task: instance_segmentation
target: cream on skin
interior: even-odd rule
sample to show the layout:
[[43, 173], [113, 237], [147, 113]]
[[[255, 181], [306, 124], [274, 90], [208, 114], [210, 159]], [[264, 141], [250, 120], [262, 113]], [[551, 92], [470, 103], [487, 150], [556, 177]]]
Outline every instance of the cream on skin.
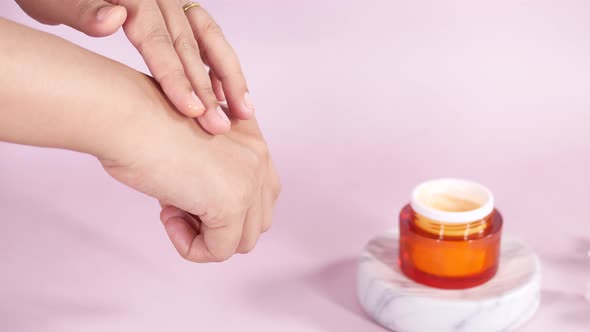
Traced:
[[194, 121], [176, 111], [153, 79], [128, 67], [79, 47], [57, 37], [0, 19], [0, 85], [0, 140], [15, 143], [74, 150], [96, 156], [109, 174], [121, 182], [159, 200], [164, 206], [161, 217], [169, 237], [182, 257], [195, 262], [223, 261], [236, 253], [245, 253], [252, 250], [260, 234], [270, 227], [274, 205], [281, 187], [265, 142], [255, 120], [234, 121], [230, 132], [222, 136], [211, 136]]

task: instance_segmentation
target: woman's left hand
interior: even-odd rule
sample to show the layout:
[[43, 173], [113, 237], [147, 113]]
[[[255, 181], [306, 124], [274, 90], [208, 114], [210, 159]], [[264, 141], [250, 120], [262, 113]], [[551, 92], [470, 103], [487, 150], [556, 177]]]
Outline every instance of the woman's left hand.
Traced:
[[[229, 130], [230, 122], [219, 106], [219, 101], [227, 101], [231, 116], [241, 119], [248, 119], [252, 117], [254, 108], [250, 99], [246, 82], [237, 56], [218, 25], [204, 9], [197, 5], [185, 11], [183, 9], [189, 0], [15, 0], [31, 16], [43, 24], [65, 24], [91, 36], [99, 37], [113, 34], [122, 26], [128, 38], [141, 54], [154, 78], [158, 81], [166, 95], [179, 111], [190, 117], [197, 117], [204, 129], [213, 134], [222, 134]], [[206, 65], [211, 69], [208, 73]]]

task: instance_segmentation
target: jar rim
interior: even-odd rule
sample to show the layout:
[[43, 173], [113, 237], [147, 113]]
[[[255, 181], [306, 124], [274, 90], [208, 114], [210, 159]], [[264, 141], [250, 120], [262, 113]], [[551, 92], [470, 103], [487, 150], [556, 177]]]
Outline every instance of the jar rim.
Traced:
[[[485, 218], [493, 212], [494, 208], [494, 197], [490, 190], [481, 184], [472, 181], [454, 178], [443, 178], [426, 181], [416, 186], [412, 192], [411, 206], [414, 211], [426, 218], [443, 223], [458, 224], [472, 223]], [[478, 208], [458, 211], [449, 211], [440, 209], [433, 206], [432, 199], [437, 194], [444, 194], [450, 196], [476, 204]]]

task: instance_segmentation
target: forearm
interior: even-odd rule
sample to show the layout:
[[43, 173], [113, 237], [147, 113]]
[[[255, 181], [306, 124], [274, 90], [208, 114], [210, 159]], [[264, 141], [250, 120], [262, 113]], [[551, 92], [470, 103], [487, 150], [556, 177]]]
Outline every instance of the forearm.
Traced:
[[0, 140], [15, 143], [68, 149], [105, 156], [112, 145], [120, 141], [125, 130], [123, 125], [133, 120], [134, 114], [156, 102], [165, 104], [161, 92], [150, 78], [130, 68], [81, 48], [55, 36], [28, 28], [0, 18]]

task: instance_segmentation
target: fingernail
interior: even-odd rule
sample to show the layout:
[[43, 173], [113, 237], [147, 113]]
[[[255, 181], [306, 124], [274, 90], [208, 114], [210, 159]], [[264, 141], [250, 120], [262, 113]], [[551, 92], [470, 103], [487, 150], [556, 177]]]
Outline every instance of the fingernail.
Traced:
[[219, 105], [216, 110], [217, 114], [221, 120], [222, 119], [224, 122], [229, 123], [231, 122], [223, 110]]
[[205, 111], [205, 107], [204, 105], [194, 91], [192, 91], [191, 94], [191, 96], [194, 102], [194, 104], [189, 104], [189, 108], [195, 112], [200, 114]]
[[244, 103], [246, 107], [250, 112], [251, 113], [253, 113], [255, 109], [249, 94], [247, 91], [244, 96]]
[[101, 21], [105, 19], [109, 14], [114, 7], [115, 6], [104, 6], [98, 10], [96, 16], [97, 20]]

